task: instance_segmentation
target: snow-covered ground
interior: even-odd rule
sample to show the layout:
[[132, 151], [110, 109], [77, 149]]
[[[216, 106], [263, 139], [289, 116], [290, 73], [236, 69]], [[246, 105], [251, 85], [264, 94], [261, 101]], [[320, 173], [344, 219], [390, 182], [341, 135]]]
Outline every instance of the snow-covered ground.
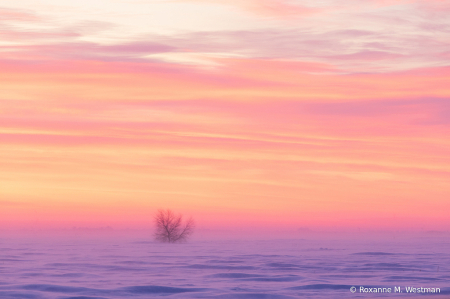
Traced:
[[[450, 298], [450, 241], [447, 234], [439, 237], [414, 237], [398, 240], [393, 238], [356, 240], [351, 238], [343, 239], [337, 238], [251, 241], [242, 240], [230, 241], [214, 241], [196, 240], [183, 244], [158, 244], [140, 237], [88, 238], [28, 238], [0, 237], [0, 298], [59, 298], [63, 299], [138, 298], [151, 298], [163, 296], [170, 298], [355, 298], [377, 297], [410, 298], [404, 287], [417, 287], [440, 288], [442, 296]], [[374, 294], [358, 292], [361, 286], [368, 288], [392, 288], [392, 293]], [[402, 293], [394, 293], [394, 287], [401, 287]], [[349, 291], [353, 285], [358, 289], [354, 294]]]

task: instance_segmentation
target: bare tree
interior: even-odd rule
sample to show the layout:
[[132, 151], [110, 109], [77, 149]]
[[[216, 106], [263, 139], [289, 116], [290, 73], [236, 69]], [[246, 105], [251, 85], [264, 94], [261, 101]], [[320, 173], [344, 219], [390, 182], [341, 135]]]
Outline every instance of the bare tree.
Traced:
[[188, 237], [192, 234], [195, 226], [193, 219], [191, 218], [183, 224], [183, 215], [175, 215], [170, 209], [164, 210], [160, 209], [155, 216], [155, 222], [156, 226], [155, 239], [158, 241], [171, 243], [182, 242], [186, 241]]

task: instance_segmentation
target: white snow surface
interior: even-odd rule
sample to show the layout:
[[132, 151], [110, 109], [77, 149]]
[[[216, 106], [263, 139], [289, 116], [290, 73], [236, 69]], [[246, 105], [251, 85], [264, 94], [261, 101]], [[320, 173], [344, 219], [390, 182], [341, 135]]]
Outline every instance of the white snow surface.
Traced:
[[[405, 293], [405, 287], [419, 287], [440, 288], [440, 294], [450, 298], [450, 241], [447, 235], [437, 237], [421, 237], [398, 240], [386, 238], [381, 240], [335, 239], [246, 240], [195, 240], [182, 244], [162, 244], [141, 237], [115, 238], [0, 238], [0, 298], [99, 299], [112, 298], [236, 298], [240, 299], [261, 298], [365, 298], [379, 297], [410, 298], [405, 294], [381, 293], [375, 294], [359, 293], [360, 285], [369, 288], [379, 287], [392, 288], [399, 285]], [[358, 287], [356, 293], [349, 292], [352, 286]]]

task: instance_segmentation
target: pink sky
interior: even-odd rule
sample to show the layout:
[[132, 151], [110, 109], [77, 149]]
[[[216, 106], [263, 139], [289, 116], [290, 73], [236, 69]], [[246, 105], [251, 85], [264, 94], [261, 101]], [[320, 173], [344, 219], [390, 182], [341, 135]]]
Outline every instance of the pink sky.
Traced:
[[240, 0], [115, 1], [97, 0], [79, 4], [65, 0], [22, 1], [18, 4], [0, 0], [0, 224], [4, 227], [64, 227], [79, 226], [146, 227], [152, 225], [152, 216], [158, 208], [169, 208], [193, 216], [200, 227], [233, 228], [241, 226], [320, 229], [341, 228], [450, 230], [450, 180], [450, 2], [445, 0], [323, 1]]

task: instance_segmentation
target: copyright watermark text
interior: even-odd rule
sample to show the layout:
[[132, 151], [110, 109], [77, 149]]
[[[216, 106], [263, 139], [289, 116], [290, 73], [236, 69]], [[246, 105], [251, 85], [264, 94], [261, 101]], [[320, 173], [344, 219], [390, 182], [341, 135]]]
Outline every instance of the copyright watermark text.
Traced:
[[440, 288], [425, 287], [408, 287], [394, 286], [393, 288], [389, 287], [367, 287], [363, 286], [355, 287], [357, 286], [353, 286], [350, 288], [350, 292], [355, 293], [428, 293], [432, 294], [434, 293], [438, 294], [442, 292]]

